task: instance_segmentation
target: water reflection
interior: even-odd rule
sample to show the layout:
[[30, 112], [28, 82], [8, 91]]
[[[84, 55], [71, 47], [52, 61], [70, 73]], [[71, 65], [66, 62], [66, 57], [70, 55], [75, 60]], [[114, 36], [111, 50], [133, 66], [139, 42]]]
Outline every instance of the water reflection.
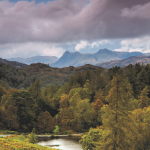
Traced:
[[44, 146], [48, 146], [56, 149], [67, 150], [83, 150], [81, 146], [81, 144], [79, 144], [79, 139], [74, 139], [62, 138], [64, 139], [60, 138], [55, 138], [53, 139], [52, 139], [48, 141], [44, 141], [38, 142], [39, 145]]

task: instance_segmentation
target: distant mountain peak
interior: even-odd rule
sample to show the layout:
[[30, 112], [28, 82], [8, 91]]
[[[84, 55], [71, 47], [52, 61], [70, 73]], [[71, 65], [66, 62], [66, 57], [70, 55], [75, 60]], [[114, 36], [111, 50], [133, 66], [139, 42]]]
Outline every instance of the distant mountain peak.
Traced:
[[102, 49], [101, 49], [97, 52], [102, 51], [112, 51], [110, 50], [109, 50], [106, 48]]
[[101, 49], [96, 53], [101, 52], [114, 52], [111, 50], [109, 50], [106, 48], [102, 49]]
[[56, 67], [60, 68], [72, 66], [76, 67], [85, 65], [86, 64], [96, 65], [96, 64], [105, 62], [109, 62], [113, 60], [120, 60], [128, 58], [132, 56], [144, 55], [143, 53], [139, 52], [125, 52], [109, 50], [106, 48], [102, 48], [104, 49], [101, 49], [95, 53], [91, 54], [89, 53], [84, 53], [84, 54], [77, 51], [73, 52], [65, 51], [63, 55], [58, 59], [57, 57], [53, 56], [37, 56], [25, 59], [17, 58], [19, 59], [12, 59], [9, 61], [15, 61], [24, 63], [29, 64], [36, 63], [40, 62], [39, 63], [49, 64], [52, 67]]
[[69, 51], [65, 51], [63, 55], [70, 54], [70, 52]]
[[76, 52], [72, 52], [66, 51], [59, 59], [59, 60], [54, 63], [51, 64], [52, 67], [56, 67], [60, 68], [72, 66], [76, 67], [81, 66], [87, 64], [96, 65], [98, 63], [107, 62], [113, 60], [119, 60], [127, 58], [132, 56], [143, 55], [145, 54], [140, 53], [124, 52], [120, 52], [109, 50], [106, 48], [103, 49], [101, 49], [97, 52], [92, 54], [84, 54], [77, 51]]

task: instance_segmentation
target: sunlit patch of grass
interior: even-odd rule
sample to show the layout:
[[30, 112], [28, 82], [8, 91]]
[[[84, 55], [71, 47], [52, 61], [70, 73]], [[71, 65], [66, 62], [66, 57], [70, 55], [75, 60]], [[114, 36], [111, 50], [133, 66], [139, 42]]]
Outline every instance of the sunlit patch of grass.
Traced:
[[11, 136], [10, 136], [3, 138], [1, 136], [0, 141], [0, 149], [3, 150], [57, 150], [55, 149], [46, 147], [35, 144], [29, 143], [27, 138], [24, 138], [17, 135], [13, 135]]
[[16, 131], [2, 130], [0, 130], [0, 134], [18, 134], [18, 132]]

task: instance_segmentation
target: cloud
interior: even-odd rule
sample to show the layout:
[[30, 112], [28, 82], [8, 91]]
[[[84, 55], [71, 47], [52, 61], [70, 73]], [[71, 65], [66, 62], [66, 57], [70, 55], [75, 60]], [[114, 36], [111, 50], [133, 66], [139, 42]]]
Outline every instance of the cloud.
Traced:
[[[115, 49], [115, 51], [118, 51], [121, 52], [119, 51], [124, 52], [142, 52], [143, 54], [143, 49], [137, 48], [123, 47], [122, 47], [118, 49]], [[144, 50], [144, 52], [145, 52], [145, 51]]]
[[99, 47], [100, 45], [104, 45], [108, 43], [112, 43], [108, 40], [104, 40], [91, 42], [81, 40], [80, 43], [78, 43], [75, 47], [76, 52], [77, 51], [81, 51], [79, 50], [89, 47], [87, 48], [92, 48], [93, 49], [95, 47]]
[[126, 39], [121, 41], [121, 45], [124, 46], [140, 47], [149, 47], [150, 45], [150, 36], [145, 36], [143, 37], [136, 38], [130, 39]]
[[60, 47], [53, 46], [49, 48], [44, 48], [42, 51], [41, 56], [57, 56], [58, 58], [62, 56], [62, 54], [66, 51], [64, 49]]
[[146, 53], [150, 52], [150, 36], [145, 36], [143, 37], [135, 38], [122, 40], [120, 43], [121, 44], [121, 48], [117, 49], [114, 50], [116, 51], [126, 51], [133, 52], [137, 51], [141, 52]]
[[131, 8], [124, 8], [122, 11], [121, 16], [129, 18], [135, 18], [146, 19], [150, 19], [150, 2], [148, 3], [147, 3], [143, 5], [138, 5], [134, 6]]
[[81, 40], [80, 43], [75, 46], [75, 50], [78, 51], [81, 49], [82, 49], [88, 46], [88, 42], [86, 41]]
[[[5, 1], [0, 1], [0, 43], [3, 44], [10, 43], [37, 42], [60, 43], [78, 41], [82, 40], [85, 41], [98, 40], [107, 39], [111, 39], [126, 38], [146, 35], [150, 35], [150, 27], [149, 12], [149, 0], [112, 0], [80, 0], [76, 1], [72, 0], [60, 0], [50, 1], [46, 3], [42, 3], [36, 4], [33, 0], [32, 2], [24, 1], [19, 1], [16, 3], [9, 2], [8, 0], [3, 0]], [[129, 17], [130, 12], [132, 17]]]
[[38, 55], [43, 56], [54, 56], [61, 57], [62, 55], [65, 51], [63, 48], [59, 47], [54, 44], [42, 43], [37, 43], [27, 42], [29, 43], [13, 44], [0, 44], [1, 53], [0, 57], [5, 58], [14, 58], [16, 57], [27, 58]]

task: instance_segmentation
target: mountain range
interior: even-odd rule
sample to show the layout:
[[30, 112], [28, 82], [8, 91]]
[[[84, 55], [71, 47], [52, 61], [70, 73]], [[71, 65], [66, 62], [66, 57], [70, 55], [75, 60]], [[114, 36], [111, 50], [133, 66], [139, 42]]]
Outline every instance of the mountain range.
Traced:
[[54, 63], [51, 64], [52, 67], [56, 67], [60, 68], [65, 67], [72, 66], [76, 67], [86, 65], [84, 64], [88, 64], [95, 65], [99, 63], [106, 62], [113, 60], [119, 60], [127, 58], [133, 56], [144, 55], [143, 53], [139, 52], [121, 52], [113, 51], [106, 49], [102, 49], [97, 52], [92, 54], [84, 54], [77, 52], [72, 53], [68, 51], [65, 52], [59, 60]]
[[15, 61], [26, 64], [31, 65], [29, 64], [35, 63], [39, 63], [50, 64], [55, 62], [59, 59], [55, 56], [33, 56], [35, 57], [25, 58], [27, 59], [23, 58], [19, 58], [21, 57], [6, 59], [10, 61]]
[[105, 68], [112, 68], [114, 66], [124, 67], [130, 64], [134, 65], [134, 64], [138, 63], [143, 64], [145, 65], [149, 63], [150, 65], [150, 56], [146, 56], [141, 55], [137, 56], [133, 56], [126, 59], [118, 60], [114, 60], [109, 62], [99, 63], [95, 65]]
[[[52, 67], [55, 67], [60, 68], [72, 66], [76, 67], [86, 65], [84, 64], [88, 64], [100, 66], [107, 68], [109, 68], [115, 65], [121, 66], [122, 67], [128, 65], [130, 61], [132, 64], [132, 58], [134, 63], [138, 61], [143, 62], [143, 61], [146, 62], [146, 59], [149, 59], [148, 54], [144, 54], [140, 52], [124, 52], [114, 51], [106, 49], [101, 49], [97, 52], [92, 54], [85, 54], [78, 52], [71, 52], [67, 51], [58, 59], [57, 57], [53, 56], [37, 56], [25, 59], [21, 58], [15, 58], [7, 59], [11, 61], [16, 61], [21, 63], [30, 64], [39, 62], [40, 63], [48, 64]], [[137, 56], [145, 56], [143, 57], [135, 57]], [[140, 60], [141, 59], [143, 60]]]

